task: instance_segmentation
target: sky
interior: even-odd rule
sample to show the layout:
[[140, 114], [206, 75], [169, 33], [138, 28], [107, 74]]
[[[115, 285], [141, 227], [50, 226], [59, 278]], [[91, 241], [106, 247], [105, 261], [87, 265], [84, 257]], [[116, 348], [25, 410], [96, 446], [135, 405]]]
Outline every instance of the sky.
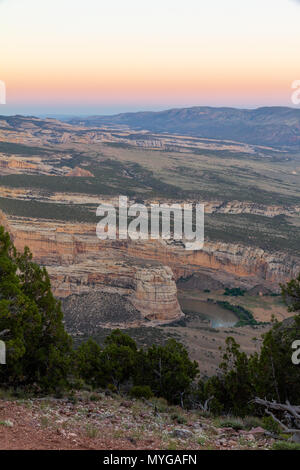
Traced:
[[300, 1], [292, 0], [95, 0], [0, 0], [0, 80], [6, 82], [7, 104], [0, 106], [0, 114], [110, 114], [119, 112], [141, 110], [157, 110], [175, 107], [208, 105], [213, 106], [255, 107], [269, 105], [291, 106], [292, 83], [300, 78]]

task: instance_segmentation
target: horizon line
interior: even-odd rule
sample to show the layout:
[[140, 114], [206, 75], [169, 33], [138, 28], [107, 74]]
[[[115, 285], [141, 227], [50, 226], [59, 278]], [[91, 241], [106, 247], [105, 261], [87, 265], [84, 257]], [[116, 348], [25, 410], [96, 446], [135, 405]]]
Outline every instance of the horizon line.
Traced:
[[53, 119], [61, 117], [67, 118], [70, 117], [76, 118], [103, 117], [111, 117], [126, 114], [153, 113], [157, 113], [157, 114], [169, 111], [190, 109], [201, 108], [214, 109], [218, 110], [223, 109], [228, 109], [246, 111], [255, 111], [263, 109], [279, 109], [300, 110], [299, 106], [270, 105], [250, 107], [228, 106], [199, 105], [193, 105], [191, 106], [181, 106], [167, 107], [163, 109], [159, 110], [146, 110], [142, 108], [136, 111], [129, 111], [116, 112], [109, 114], [105, 113], [101, 114], [93, 113], [94, 114], [84, 113], [85, 114], [77, 113], [73, 113], [51, 112], [47, 113], [47, 112], [33, 114], [31, 113], [21, 113], [3, 114], [0, 111], [0, 116], [7, 117], [24, 117], [28, 118]]

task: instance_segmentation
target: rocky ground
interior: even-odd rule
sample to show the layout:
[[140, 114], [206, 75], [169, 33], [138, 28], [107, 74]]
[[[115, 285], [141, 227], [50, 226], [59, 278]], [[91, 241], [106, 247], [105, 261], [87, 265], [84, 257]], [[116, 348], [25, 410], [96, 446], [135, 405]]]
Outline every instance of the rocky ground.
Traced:
[[274, 441], [263, 428], [257, 426], [254, 418], [250, 418], [241, 425], [244, 429], [236, 430], [229, 426], [230, 422], [210, 417], [206, 417], [198, 411], [188, 412], [176, 407], [169, 407], [163, 399], [145, 403], [139, 400], [129, 400], [116, 395], [112, 396], [101, 393], [80, 392], [76, 397], [57, 399], [52, 398], [34, 399], [17, 399], [6, 396], [0, 400], [0, 450], [27, 449], [68, 449], [137, 450], [141, 449], [150, 450], [202, 450], [243, 450], [256, 449], [267, 450], [272, 448]]

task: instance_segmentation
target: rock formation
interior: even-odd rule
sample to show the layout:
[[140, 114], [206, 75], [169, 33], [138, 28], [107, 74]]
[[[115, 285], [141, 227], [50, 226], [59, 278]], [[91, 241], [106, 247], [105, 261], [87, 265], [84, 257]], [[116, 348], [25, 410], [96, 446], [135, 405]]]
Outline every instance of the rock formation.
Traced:
[[175, 320], [179, 318], [183, 315], [179, 306], [177, 299], [177, 290], [172, 271], [170, 267], [153, 267], [149, 266], [142, 269], [137, 270], [134, 277], [135, 283], [135, 289], [132, 298], [132, 303], [148, 320], [165, 321]]
[[94, 226], [89, 224], [76, 224], [12, 217], [8, 219], [1, 213], [0, 222], [12, 235], [17, 249], [22, 250], [25, 246], [29, 246], [36, 262], [47, 267], [55, 294], [59, 297], [64, 298], [75, 294], [79, 295], [91, 292], [105, 292], [111, 294], [118, 294], [127, 298], [145, 319], [160, 322], [167, 322], [181, 317], [182, 313], [178, 303], [176, 281], [188, 278], [194, 274], [198, 277], [198, 281], [204, 278], [213, 279], [215, 284], [221, 286], [242, 286], [248, 289], [258, 285], [271, 290], [277, 290], [279, 282], [283, 282], [297, 275], [300, 270], [300, 259], [280, 252], [271, 254], [259, 249], [233, 244], [206, 242], [203, 251], [190, 252], [179, 246], [169, 245], [161, 241], [101, 241], [97, 239]]
[[[29, 246], [33, 254], [34, 260], [40, 264], [46, 266], [50, 276], [55, 295], [61, 298], [97, 292], [122, 296], [128, 300], [140, 314], [142, 318], [160, 323], [171, 321], [180, 318], [182, 314], [177, 298], [177, 290], [172, 271], [169, 267], [145, 262], [139, 259], [134, 259], [121, 252], [123, 248], [116, 244], [101, 242], [96, 238], [94, 226], [80, 224], [76, 225], [51, 222], [44, 223], [31, 219], [12, 219], [9, 227], [5, 216], [1, 215], [0, 223], [5, 225], [12, 235], [17, 249], [21, 251], [25, 246]], [[111, 324], [116, 324], [116, 318], [111, 318]], [[78, 298], [77, 304], [82, 303]]]
[[83, 169], [79, 167], [75, 167], [75, 168], [69, 171], [66, 175], [68, 177], [94, 177], [94, 176], [90, 171]]

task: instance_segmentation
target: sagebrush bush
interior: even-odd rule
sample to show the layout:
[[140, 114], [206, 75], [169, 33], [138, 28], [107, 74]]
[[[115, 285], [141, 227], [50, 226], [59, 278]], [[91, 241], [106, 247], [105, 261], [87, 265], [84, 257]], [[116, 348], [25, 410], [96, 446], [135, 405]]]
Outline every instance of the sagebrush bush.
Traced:
[[243, 421], [245, 428], [249, 430], [253, 428], [259, 427], [263, 427], [262, 419], [258, 417], [254, 416], [245, 416], [247, 417], [243, 418]]
[[166, 413], [169, 412], [169, 405], [166, 399], [161, 397], [159, 398], [154, 398], [152, 402], [156, 408], [158, 412], [162, 413]]
[[226, 416], [228, 417], [224, 417], [219, 420], [219, 426], [223, 428], [232, 428], [237, 431], [245, 429], [245, 425], [242, 419], [236, 417]]

